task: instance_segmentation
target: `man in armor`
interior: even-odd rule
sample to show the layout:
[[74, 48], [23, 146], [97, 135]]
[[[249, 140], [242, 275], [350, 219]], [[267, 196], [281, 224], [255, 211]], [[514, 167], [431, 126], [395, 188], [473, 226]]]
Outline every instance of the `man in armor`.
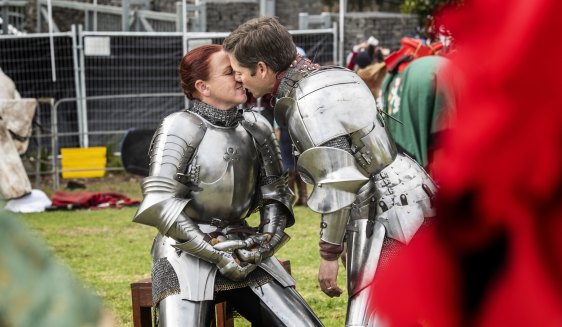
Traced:
[[[153, 303], [158, 309], [159, 326], [210, 326], [215, 301], [228, 300], [239, 313], [257, 326], [300, 326], [321, 326], [320, 321], [294, 288], [295, 282], [273, 255], [289, 238], [284, 229], [295, 223], [291, 206], [294, 196], [287, 186], [287, 177], [282, 172], [279, 150], [271, 125], [259, 114], [237, 109], [237, 105], [246, 101], [246, 93], [241, 84], [235, 81], [228, 57], [220, 45], [205, 45], [191, 51], [183, 57], [180, 66], [181, 86], [192, 105], [186, 110], [172, 114], [165, 118], [155, 133], [149, 150], [150, 174], [142, 183], [144, 198], [134, 218], [135, 222], [152, 226], [159, 229], [152, 248]], [[261, 218], [259, 228], [251, 228], [244, 219], [258, 210]]]
[[281, 124], [286, 124], [299, 155], [297, 166], [302, 177], [314, 187], [307, 203], [311, 209], [321, 214], [319, 280], [322, 291], [331, 297], [340, 295], [343, 291], [337, 286], [338, 259], [347, 243], [346, 261], [348, 300], [346, 326], [377, 326], [383, 324], [375, 312], [369, 309], [369, 296], [376, 271], [381, 270], [398, 247], [409, 242], [427, 218], [435, 215], [431, 200], [437, 189], [428, 175], [414, 160], [397, 152], [395, 144], [387, 130], [371, 92], [359, 76], [347, 69], [334, 66], [322, 67], [297, 55], [291, 35], [274, 17], [263, 17], [243, 23], [225, 39], [223, 46], [228, 53], [237, 78], [256, 98], [271, 92], [277, 99], [275, 110], [276, 120]]

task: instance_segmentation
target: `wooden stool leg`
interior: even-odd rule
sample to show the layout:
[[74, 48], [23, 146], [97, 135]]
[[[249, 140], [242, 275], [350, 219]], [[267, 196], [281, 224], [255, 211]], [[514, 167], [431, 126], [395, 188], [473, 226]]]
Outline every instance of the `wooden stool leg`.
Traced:
[[152, 327], [152, 314], [151, 310], [152, 306], [152, 283], [150, 278], [132, 283], [131, 285], [133, 324], [134, 327]]
[[217, 303], [215, 306], [215, 311], [216, 327], [234, 327], [234, 318], [232, 314], [232, 310], [229, 307], [228, 302], [220, 302], [222, 303]]
[[[152, 282], [150, 278], [131, 283], [133, 323], [133, 327], [152, 327]], [[215, 305], [215, 313], [212, 326], [217, 327], [234, 327], [234, 319], [231, 308], [229, 308], [228, 302], [222, 302]], [[291, 274], [290, 260], [280, 260], [280, 262], [288, 273]]]

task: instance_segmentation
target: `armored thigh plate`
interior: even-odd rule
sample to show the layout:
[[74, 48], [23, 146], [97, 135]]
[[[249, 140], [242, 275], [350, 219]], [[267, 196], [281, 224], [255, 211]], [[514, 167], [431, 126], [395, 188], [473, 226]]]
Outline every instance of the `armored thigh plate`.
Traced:
[[269, 322], [277, 325], [278, 323], [287, 326], [319, 327], [323, 325], [309, 306], [293, 287], [284, 287], [273, 281], [261, 286], [256, 285], [251, 287], [252, 290], [258, 297], [263, 304], [275, 318]]
[[[371, 284], [374, 278], [378, 264], [385, 235], [385, 227], [380, 223], [375, 221], [373, 226], [369, 226], [372, 222], [367, 219], [351, 219], [347, 237], [347, 273], [348, 295], [351, 297], [363, 289]], [[367, 229], [372, 229], [372, 233], [367, 233]]]

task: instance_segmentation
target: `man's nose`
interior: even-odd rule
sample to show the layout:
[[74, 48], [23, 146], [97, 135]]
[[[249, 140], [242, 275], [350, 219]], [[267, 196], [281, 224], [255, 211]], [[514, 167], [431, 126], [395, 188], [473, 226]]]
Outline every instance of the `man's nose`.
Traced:
[[235, 74], [235, 80], [238, 82], [242, 83], [241, 76], [237, 74]]

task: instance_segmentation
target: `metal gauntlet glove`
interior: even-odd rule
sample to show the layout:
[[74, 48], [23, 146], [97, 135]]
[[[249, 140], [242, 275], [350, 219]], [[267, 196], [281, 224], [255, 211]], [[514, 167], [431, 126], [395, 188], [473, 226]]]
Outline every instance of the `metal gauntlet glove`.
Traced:
[[221, 250], [217, 250], [205, 240], [205, 234], [203, 234], [195, 223], [185, 216], [179, 216], [176, 221], [169, 230], [167, 235], [182, 243], [174, 245], [174, 247], [201, 259], [213, 263], [218, 267], [221, 274], [232, 280], [244, 280], [248, 274], [257, 267], [254, 265], [249, 265], [241, 266], [231, 253]]
[[[287, 221], [285, 208], [280, 203], [272, 203], [262, 206], [261, 215], [263, 224], [260, 235], [267, 235], [267, 238], [259, 243], [257, 247], [251, 250], [243, 249], [237, 250], [237, 254], [242, 261], [257, 264], [261, 263], [265, 259], [271, 256], [287, 242], [290, 238], [284, 231]], [[248, 239], [256, 239], [256, 235]], [[258, 240], [262, 240], [261, 236]]]

